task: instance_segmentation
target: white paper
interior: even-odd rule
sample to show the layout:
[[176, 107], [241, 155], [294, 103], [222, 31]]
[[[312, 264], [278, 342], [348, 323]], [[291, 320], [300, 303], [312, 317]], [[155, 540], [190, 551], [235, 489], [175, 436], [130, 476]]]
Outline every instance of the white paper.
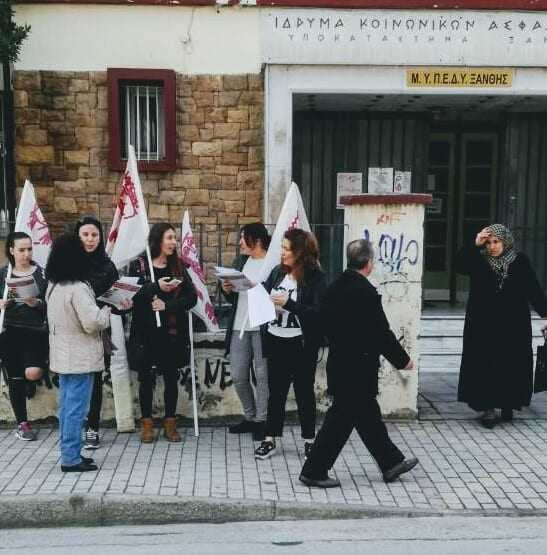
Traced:
[[246, 291], [253, 287], [253, 283], [249, 280], [245, 274], [237, 270], [230, 268], [220, 267], [216, 266], [214, 270], [217, 278], [221, 280], [229, 280], [233, 287], [233, 290], [237, 292]]
[[251, 328], [256, 327], [271, 321], [275, 320], [276, 316], [275, 307], [268, 293], [261, 283], [248, 290], [249, 324]]
[[96, 299], [109, 304], [120, 310], [122, 307], [122, 302], [125, 300], [131, 300], [138, 291], [140, 290], [141, 286], [137, 284], [138, 278], [132, 277], [122, 277], [112, 285], [110, 289]]
[[346, 207], [340, 203], [340, 198], [343, 196], [348, 196], [362, 193], [362, 173], [337, 173], [337, 184], [336, 207], [338, 209], [343, 209]]
[[32, 298], [37, 298], [39, 295], [39, 289], [33, 275], [22, 277], [13, 277], [7, 280], [7, 284], [9, 292], [9, 297], [18, 302], [23, 302], [23, 299]]
[[401, 171], [395, 171], [393, 190], [396, 193], [406, 194], [411, 192], [411, 172], [409, 171], [405, 172]]
[[384, 194], [393, 193], [393, 175], [394, 171], [393, 168], [368, 168], [368, 193], [377, 194]]

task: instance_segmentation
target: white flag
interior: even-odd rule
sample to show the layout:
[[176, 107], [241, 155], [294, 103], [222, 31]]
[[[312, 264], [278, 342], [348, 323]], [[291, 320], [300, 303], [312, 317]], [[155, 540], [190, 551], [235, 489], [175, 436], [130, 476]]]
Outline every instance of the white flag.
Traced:
[[18, 206], [15, 225], [15, 231], [25, 232], [31, 237], [33, 249], [33, 260], [41, 266], [45, 267], [50, 252], [52, 241], [48, 226], [37, 203], [33, 186], [28, 179], [25, 182], [21, 197]]
[[262, 266], [259, 281], [265, 281], [270, 274], [274, 267], [281, 263], [281, 257], [283, 237], [287, 230], [295, 228], [299, 228], [307, 231], [311, 230], [300, 193], [297, 185], [293, 181], [287, 193], [275, 227], [267, 253]]
[[127, 166], [122, 178], [122, 188], [108, 239], [106, 250], [117, 269], [121, 268], [146, 250], [149, 228], [147, 215], [137, 165], [134, 148], [129, 144], [129, 153]]
[[188, 271], [195, 287], [198, 298], [197, 304], [192, 308], [192, 312], [198, 316], [206, 324], [208, 331], [215, 332], [219, 330], [218, 323], [209, 295], [205, 282], [205, 276], [199, 262], [198, 255], [189, 221], [189, 216], [188, 211], [185, 211], [182, 222], [181, 233], [181, 256], [183, 260], [188, 267]]

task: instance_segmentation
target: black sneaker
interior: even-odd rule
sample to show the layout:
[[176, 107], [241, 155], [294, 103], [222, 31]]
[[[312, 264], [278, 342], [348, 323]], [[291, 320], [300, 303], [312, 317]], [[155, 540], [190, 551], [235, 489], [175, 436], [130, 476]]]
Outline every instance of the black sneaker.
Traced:
[[253, 441], [262, 441], [264, 440], [266, 435], [265, 432], [265, 422], [254, 422], [253, 425], [254, 426], [253, 431]]
[[99, 432], [92, 429], [88, 429], [85, 433], [84, 449], [90, 450], [94, 450], [100, 448]]
[[304, 450], [305, 458], [307, 459], [313, 447], [314, 443], [312, 442], [305, 442], [304, 446]]
[[256, 459], [264, 460], [269, 458], [275, 454], [276, 450], [276, 446], [275, 442], [269, 441], [262, 441], [259, 447], [255, 451], [255, 455], [254, 453]]
[[233, 434], [237, 434], [250, 433], [254, 431], [254, 421], [244, 420], [243, 421], [235, 425], [229, 427], [229, 433]]

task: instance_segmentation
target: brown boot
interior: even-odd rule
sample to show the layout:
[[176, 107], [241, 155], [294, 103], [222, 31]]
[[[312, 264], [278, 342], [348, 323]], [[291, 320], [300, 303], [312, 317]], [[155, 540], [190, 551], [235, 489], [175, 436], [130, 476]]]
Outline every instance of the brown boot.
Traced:
[[176, 428], [176, 417], [166, 417], [163, 422], [164, 426], [164, 435], [168, 442], [181, 442], [181, 437]]
[[155, 439], [154, 424], [152, 418], [142, 418], [141, 421], [140, 438], [142, 443], [153, 443]]

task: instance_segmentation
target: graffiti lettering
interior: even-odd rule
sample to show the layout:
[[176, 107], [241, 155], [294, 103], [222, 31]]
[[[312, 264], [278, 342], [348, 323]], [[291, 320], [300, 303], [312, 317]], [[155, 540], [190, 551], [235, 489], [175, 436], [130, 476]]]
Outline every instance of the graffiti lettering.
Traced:
[[[384, 268], [395, 274], [403, 272], [406, 264], [415, 266], [419, 259], [419, 246], [417, 241], [413, 239], [407, 239], [402, 231], [398, 236], [393, 237], [386, 233], [381, 234], [377, 244], [377, 260]], [[364, 234], [364, 238], [370, 241], [371, 234], [369, 230], [365, 229]]]
[[223, 359], [217, 358], [213, 364], [210, 359], [206, 359], [205, 364], [205, 370], [204, 385], [209, 388], [216, 383], [220, 373], [220, 381], [219, 386], [222, 391], [233, 385], [229, 369], [229, 362]]

